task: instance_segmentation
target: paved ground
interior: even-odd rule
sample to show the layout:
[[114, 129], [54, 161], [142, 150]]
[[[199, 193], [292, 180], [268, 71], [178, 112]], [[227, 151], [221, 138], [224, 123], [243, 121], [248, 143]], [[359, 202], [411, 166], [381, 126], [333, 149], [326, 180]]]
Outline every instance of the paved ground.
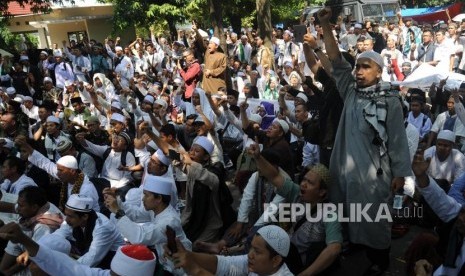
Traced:
[[[390, 254], [390, 269], [383, 275], [387, 276], [394, 275], [392, 276], [406, 275], [405, 270], [405, 264], [404, 255], [406, 250], [415, 236], [422, 232], [431, 231], [417, 226], [411, 226], [409, 232], [401, 238], [393, 239]], [[359, 251], [355, 252], [352, 252], [348, 254], [343, 254], [341, 261], [341, 267], [328, 276], [354, 276], [363, 275], [366, 270], [371, 266], [370, 262], [363, 251]], [[237, 209], [240, 203], [241, 194], [237, 187], [233, 185], [228, 181], [227, 183], [234, 198], [233, 208]]]

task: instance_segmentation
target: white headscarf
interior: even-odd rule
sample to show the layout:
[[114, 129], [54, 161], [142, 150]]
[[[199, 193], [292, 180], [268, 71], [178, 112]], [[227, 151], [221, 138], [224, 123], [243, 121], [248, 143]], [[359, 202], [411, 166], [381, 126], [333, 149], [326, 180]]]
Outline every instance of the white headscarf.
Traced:
[[[204, 114], [210, 121], [213, 125], [214, 121], [215, 115], [213, 111], [207, 98], [204, 90], [200, 88], [195, 88], [194, 93], [199, 95], [200, 99], [200, 105]], [[195, 112], [195, 107], [193, 103], [193, 99], [191, 96], [191, 102], [190, 104], [186, 103], [186, 116], [188, 116], [191, 114], [197, 114], [196, 110]]]
[[95, 80], [98, 78], [102, 83], [102, 87], [98, 87], [94, 85], [94, 87], [95, 91], [100, 91], [104, 93], [106, 98], [106, 100], [110, 101], [114, 98], [116, 97], [115, 94], [115, 89], [113, 83], [108, 79], [107, 79], [105, 75], [101, 73], [95, 73], [93, 77], [94, 84], [95, 84]]

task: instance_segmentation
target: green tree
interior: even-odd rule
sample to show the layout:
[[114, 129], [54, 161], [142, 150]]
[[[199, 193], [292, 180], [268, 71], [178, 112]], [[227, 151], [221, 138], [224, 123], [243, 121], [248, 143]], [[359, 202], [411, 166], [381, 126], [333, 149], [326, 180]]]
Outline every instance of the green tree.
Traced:
[[[8, 23], [12, 16], [8, 11], [9, 4], [14, 2], [19, 3], [23, 8], [26, 4], [31, 7], [30, 10], [34, 13], [50, 13], [52, 10], [51, 6], [53, 3], [58, 4], [68, 3], [75, 4], [74, 0], [16, 0], [12, 1], [4, 0], [0, 2], [0, 37], [3, 39], [0, 39], [0, 47], [14, 52], [16, 49], [16, 45], [18, 45], [22, 39], [19, 35], [11, 33], [8, 27]], [[38, 43], [37, 37], [27, 34], [25, 36], [27, 44], [37, 47]]]

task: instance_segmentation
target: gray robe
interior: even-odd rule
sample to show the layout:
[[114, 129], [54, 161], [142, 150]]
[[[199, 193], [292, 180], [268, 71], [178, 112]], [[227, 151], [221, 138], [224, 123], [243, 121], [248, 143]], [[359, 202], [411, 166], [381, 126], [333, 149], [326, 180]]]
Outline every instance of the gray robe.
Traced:
[[[330, 171], [336, 183], [330, 188], [330, 198], [332, 202], [345, 204], [344, 212], [346, 217], [349, 210], [349, 203], [361, 203], [362, 207], [369, 202], [373, 204], [367, 213], [374, 220], [378, 211], [380, 204], [389, 202], [391, 195], [391, 182], [394, 177], [402, 177], [411, 175], [411, 168], [407, 138], [403, 122], [403, 114], [400, 102], [397, 97], [388, 96], [384, 97], [387, 105], [386, 130], [387, 138], [386, 147], [388, 152], [381, 157], [379, 147], [373, 144], [375, 132], [363, 117], [363, 108], [371, 101], [361, 97], [355, 92], [355, 82], [350, 64], [341, 57], [340, 61], [336, 61], [332, 63], [334, 70], [333, 75], [336, 81], [337, 87], [344, 102], [344, 107], [340, 121], [331, 158]], [[365, 245], [378, 249], [385, 249], [389, 247], [391, 242], [391, 224], [386, 219], [376, 223], [363, 221], [348, 223], [350, 242]], [[379, 168], [383, 171], [382, 175], [376, 175]]]

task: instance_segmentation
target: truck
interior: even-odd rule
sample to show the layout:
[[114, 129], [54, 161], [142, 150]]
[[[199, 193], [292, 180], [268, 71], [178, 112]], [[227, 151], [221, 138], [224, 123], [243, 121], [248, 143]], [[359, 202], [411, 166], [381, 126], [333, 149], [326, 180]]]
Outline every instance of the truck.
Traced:
[[[368, 21], [385, 22], [396, 18], [396, 14], [401, 10], [397, 0], [330, 0], [326, 2], [325, 6], [331, 7], [333, 16], [331, 22], [336, 22], [339, 15], [345, 18], [349, 17], [351, 21], [360, 22]], [[306, 20], [310, 20], [311, 17], [317, 18], [316, 13], [324, 7], [320, 6], [308, 6], [303, 11], [303, 15]]]

